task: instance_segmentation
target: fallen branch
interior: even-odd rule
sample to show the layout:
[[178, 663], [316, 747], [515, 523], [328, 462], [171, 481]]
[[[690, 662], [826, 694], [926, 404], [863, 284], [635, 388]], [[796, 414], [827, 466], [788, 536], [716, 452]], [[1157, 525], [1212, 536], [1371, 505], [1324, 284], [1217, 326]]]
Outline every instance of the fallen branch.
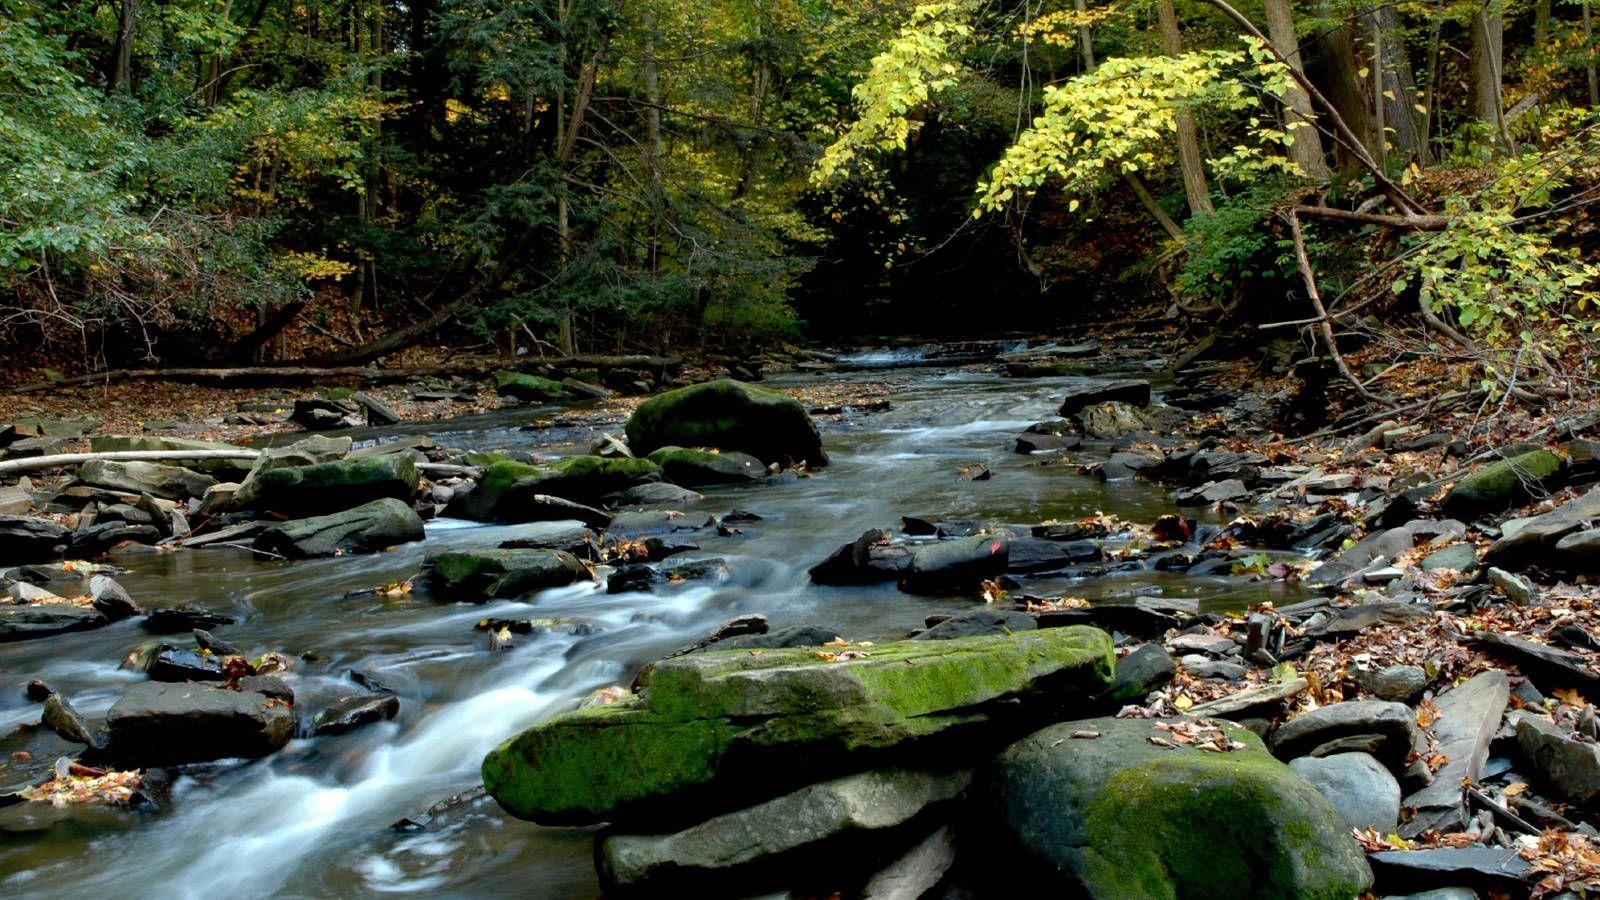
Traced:
[[58, 454], [12, 460], [0, 461], [0, 475], [14, 475], [73, 465], [95, 460], [161, 462], [207, 460], [256, 460], [261, 452], [246, 449], [232, 450], [117, 451]]
[[1374, 393], [1355, 375], [1337, 349], [1335, 334], [1319, 292], [1306, 248], [1303, 232], [1299, 220], [1297, 207], [1289, 211], [1289, 221], [1297, 265], [1311, 301], [1317, 314], [1317, 324], [1327, 346], [1329, 355], [1342, 375], [1356, 390], [1363, 397], [1375, 403], [1392, 408], [1395, 404]]

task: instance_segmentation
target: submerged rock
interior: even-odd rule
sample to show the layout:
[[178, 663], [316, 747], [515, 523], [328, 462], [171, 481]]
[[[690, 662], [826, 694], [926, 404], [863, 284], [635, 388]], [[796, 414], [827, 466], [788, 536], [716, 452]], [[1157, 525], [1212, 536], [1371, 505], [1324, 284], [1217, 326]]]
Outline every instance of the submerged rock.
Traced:
[[322, 516], [294, 520], [269, 527], [256, 538], [255, 545], [258, 549], [289, 558], [312, 558], [354, 553], [375, 552], [394, 545], [424, 539], [424, 525], [410, 505], [397, 498], [382, 498], [355, 508]]
[[317, 713], [313, 719], [313, 735], [320, 736], [343, 734], [365, 725], [394, 718], [399, 713], [400, 703], [398, 696], [391, 694], [345, 696], [328, 708]]
[[1256, 735], [1230, 723], [1217, 723], [1223, 738], [1244, 748], [1221, 753], [1173, 743], [1155, 720], [1102, 718], [1055, 724], [1012, 745], [995, 761], [987, 788], [996, 815], [1000, 848], [1020, 850], [1024, 865], [1010, 875], [1032, 883], [1031, 894], [1079, 889], [1090, 898], [1222, 897], [1350, 900], [1372, 885], [1371, 872], [1342, 819], [1319, 792], [1266, 752]]
[[707, 651], [660, 662], [640, 673], [640, 696], [569, 713], [510, 738], [485, 757], [482, 774], [489, 791], [511, 814], [545, 824], [660, 822], [725, 809], [906, 754], [937, 752], [940, 761], [954, 766], [1021, 733], [1110, 682], [1113, 664], [1111, 638], [1095, 628], [1061, 628], [1015, 635], [942, 641], [903, 641], [826, 654], [810, 649]]
[[482, 603], [491, 599], [514, 598], [543, 589], [564, 586], [591, 577], [588, 568], [573, 555], [564, 551], [545, 549], [496, 549], [443, 553], [431, 561], [430, 590], [438, 600]]
[[63, 603], [34, 603], [22, 605], [0, 605], [0, 642], [48, 637], [64, 633], [92, 629], [109, 624], [109, 619], [97, 610]]
[[1006, 535], [981, 535], [922, 545], [915, 550], [900, 580], [900, 588], [908, 592], [927, 594], [959, 593], [976, 589], [983, 580], [997, 577], [1007, 572], [1010, 540]]
[[929, 806], [955, 799], [970, 782], [970, 772], [932, 773], [887, 768], [807, 786], [788, 795], [716, 817], [669, 835], [611, 834], [600, 842], [596, 860], [606, 893], [694, 889], [707, 884], [726, 884], [738, 877], [740, 890], [783, 887], [813, 878], [821, 867], [832, 878], [847, 878], [852, 869], [863, 869], [906, 844], [901, 828], [921, 815]]
[[137, 767], [156, 766], [230, 758], [254, 758], [268, 755], [284, 746], [295, 732], [295, 715], [288, 704], [264, 694], [189, 683], [142, 682], [133, 685], [112, 706], [107, 716], [108, 752], [121, 764]]
[[663, 447], [708, 447], [747, 453], [766, 463], [804, 462], [814, 467], [828, 464], [816, 426], [801, 404], [783, 394], [724, 379], [669, 391], [641, 403], [626, 424], [627, 441], [635, 454], [646, 454]]

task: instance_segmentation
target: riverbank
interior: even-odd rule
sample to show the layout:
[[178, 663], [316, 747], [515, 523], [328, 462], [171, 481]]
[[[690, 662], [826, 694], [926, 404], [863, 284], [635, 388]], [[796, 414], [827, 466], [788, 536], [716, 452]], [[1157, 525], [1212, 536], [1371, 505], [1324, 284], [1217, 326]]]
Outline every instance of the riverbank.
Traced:
[[[1272, 425], [1304, 405], [1287, 375], [1263, 381], [1252, 364], [1194, 363], [1167, 374], [1172, 357], [1153, 345], [1009, 344], [983, 364], [944, 365], [937, 350], [898, 348], [768, 377], [817, 421], [831, 463], [730, 480], [729, 452], [673, 474], [637, 485], [632, 508], [591, 484], [515, 469], [533, 492], [604, 511], [588, 538], [564, 524], [470, 524], [449, 511], [458, 498], [485, 489], [487, 468], [586, 452], [604, 432], [620, 433], [637, 397], [544, 412], [542, 403], [423, 427], [433, 444], [394, 428], [345, 432], [390, 445], [436, 474], [408, 482], [404, 464], [372, 483], [398, 479], [427, 523], [425, 541], [295, 562], [157, 538], [162, 554], [121, 546], [104, 569], [146, 610], [186, 605], [237, 620], [202, 629], [242, 652], [171, 649], [224, 661], [234, 656], [293, 690], [297, 735], [255, 764], [179, 763], [177, 800], [146, 819], [93, 826], [130, 854], [190, 833], [230, 808], [263, 814], [294, 791], [307, 801], [217, 837], [237, 854], [256, 839], [314, 829], [314, 805], [329, 804], [350, 864], [283, 856], [301, 877], [324, 866], [328, 893], [371, 893], [397, 883], [488, 890], [510, 871], [442, 872], [513, 845], [516, 863], [567, 872], [572, 897], [592, 892], [587, 833], [512, 824], [480, 800], [447, 807], [414, 832], [376, 833], [476, 780], [476, 760], [505, 737], [542, 725], [600, 687], [611, 702], [646, 702], [628, 692], [638, 669], [690, 644], [715, 651], [731, 617], [745, 634], [822, 633], [829, 662], [871, 660], [875, 645], [938, 628], [968, 636], [1084, 624], [1116, 638], [1117, 674], [1131, 684], [1125, 703], [1082, 703], [1050, 720], [1080, 721], [1061, 736], [1113, 729], [1089, 718], [1102, 713], [1159, 723], [1235, 721], [1254, 730], [1353, 823], [1384, 891], [1405, 884], [1411, 864], [1447, 868], [1434, 882], [1486, 887], [1482, 860], [1420, 852], [1484, 849], [1527, 890], [1560, 864], [1565, 885], [1593, 878], [1578, 831], [1588, 802], [1541, 749], [1580, 746], [1594, 715], [1583, 693], [1595, 679], [1593, 591], [1588, 584], [1589, 492], [1597, 475], [1582, 420], [1544, 431], [1534, 418], [1514, 425], [1537, 439], [1484, 455], [1470, 415], [1375, 425], [1356, 421], [1314, 440], [1285, 439]], [[117, 669], [143, 627], [134, 616], [91, 630], [0, 646], [7, 668], [45, 680], [95, 728], [135, 686], [160, 682], [148, 669], [168, 650], [158, 648]], [[524, 552], [579, 554], [595, 571], [463, 605], [430, 575], [422, 553], [476, 553], [508, 543]], [[84, 885], [70, 869], [81, 846], [61, 827], [32, 820], [28, 849], [0, 857], [14, 884]], [[8, 751], [35, 740], [41, 763], [68, 749], [20, 691], [0, 705]], [[140, 504], [107, 485], [87, 494], [40, 475], [32, 492], [91, 501], [102, 526]], [[314, 511], [283, 494], [257, 512], [195, 528], [193, 538], [258, 520], [264, 530]], [[31, 571], [43, 590], [111, 604], [80, 570]], [[1148, 735], [1178, 746], [1256, 741], [1186, 727]], [[605, 555], [604, 548], [648, 546], [699, 545], [648, 562]], [[1348, 805], [1350, 754], [1364, 755], [1365, 807]], [[981, 887], [985, 870], [956, 866], [935, 881]], [[269, 889], [282, 874], [262, 861], [239, 886]], [[159, 856], [155, 874], [181, 878], [188, 864]], [[912, 830], [944, 822], [951, 808], [936, 805]], [[1563, 835], [1524, 841], [1525, 825]], [[353, 714], [348, 732], [316, 729]], [[262, 547], [259, 528], [230, 540]], [[500, 449], [504, 462], [468, 454]]]

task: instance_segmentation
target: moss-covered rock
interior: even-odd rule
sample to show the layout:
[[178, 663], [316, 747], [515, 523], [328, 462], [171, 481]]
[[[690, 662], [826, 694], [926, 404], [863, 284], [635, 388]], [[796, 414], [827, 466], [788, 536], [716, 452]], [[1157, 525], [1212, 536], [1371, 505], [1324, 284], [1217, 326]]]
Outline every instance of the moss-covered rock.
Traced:
[[495, 387], [497, 394], [523, 402], [547, 402], [571, 399], [572, 395], [560, 382], [551, 379], [529, 374], [507, 371], [494, 372]]
[[697, 653], [657, 663], [640, 675], [641, 694], [629, 700], [572, 712], [511, 738], [489, 754], [482, 767], [486, 788], [512, 814], [546, 824], [647, 821], [652, 827], [773, 796], [806, 783], [903, 759], [936, 758], [946, 766], [974, 760], [1059, 714], [1064, 706], [1103, 689], [1113, 674], [1113, 650], [1107, 633], [1080, 627], [945, 641], [903, 641], [844, 651], [803, 648]]
[[292, 516], [321, 515], [349, 509], [386, 497], [409, 501], [415, 496], [420, 477], [414, 452], [366, 458], [349, 458], [309, 465], [257, 469], [237, 493], [233, 501], [236, 506], [277, 512]]
[[432, 560], [429, 578], [430, 591], [436, 599], [447, 601], [485, 602], [499, 598], [516, 598], [535, 591], [568, 585], [591, 576], [588, 569], [572, 553], [550, 549], [493, 549], [489, 550], [443, 553]]
[[1024, 869], [1039, 894], [1080, 889], [1091, 898], [1281, 898], [1285, 900], [1350, 900], [1372, 884], [1371, 870], [1338, 814], [1318, 791], [1271, 755], [1248, 729], [1218, 721], [1226, 739], [1244, 744], [1244, 749], [1222, 753], [1176, 742], [1155, 720], [1105, 718], [1055, 724], [1011, 746], [995, 761], [987, 788], [998, 822], [997, 845], [1023, 850]]
[[635, 454], [645, 454], [662, 447], [712, 447], [725, 451], [739, 451], [753, 455], [765, 463], [805, 462], [814, 467], [828, 463], [817, 429], [802, 405], [785, 395], [732, 380], [724, 379], [669, 391], [643, 402], [625, 425], [629, 445]]
[[660, 480], [660, 470], [654, 462], [642, 459], [575, 456], [540, 465], [506, 461], [496, 462], [488, 466], [471, 491], [459, 492], [446, 509], [448, 515], [482, 521], [538, 521], [550, 519], [546, 505], [534, 500], [540, 495], [548, 495], [583, 504], [596, 504], [607, 495], [623, 491], [635, 485]]
[[747, 453], [732, 451], [716, 453], [673, 446], [668, 446], [652, 451], [647, 458], [658, 465], [666, 479], [679, 486], [692, 488], [708, 485], [759, 481], [766, 473], [765, 467], [759, 459]]
[[1538, 449], [1486, 465], [1472, 472], [1457, 482], [1444, 499], [1442, 506], [1447, 515], [1465, 520], [1488, 513], [1504, 510], [1526, 501], [1530, 496], [1530, 489], [1552, 486], [1561, 474], [1564, 466], [1562, 459], [1551, 451]]

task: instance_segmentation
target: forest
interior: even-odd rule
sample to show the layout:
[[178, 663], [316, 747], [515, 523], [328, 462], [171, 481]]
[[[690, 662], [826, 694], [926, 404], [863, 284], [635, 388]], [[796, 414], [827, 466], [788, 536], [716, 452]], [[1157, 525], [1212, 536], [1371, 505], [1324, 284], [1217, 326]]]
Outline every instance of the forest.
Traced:
[[1314, 319], [1320, 334], [1410, 340], [1370, 324], [1393, 311], [1506, 384], [1570, 373], [1594, 291], [1596, 45], [1587, 2], [1240, 3], [1163, 0], [1104, 4], [783, 0], [696, 4], [507, 0], [122, 0], [115, 2], [3, 1], [0, 252], [5, 338], [77, 372], [133, 365], [309, 361], [362, 364], [419, 344], [542, 353], [653, 351], [868, 333], [991, 333], [1096, 317], [1129, 302], [1153, 302], [1203, 331]]
[[0, 896], [637, 897], [947, 900], [1042, 897], [1280, 900], [1566, 900], [1600, 892], [1600, 63], [1590, 0], [101, 0], [0, 0]]

